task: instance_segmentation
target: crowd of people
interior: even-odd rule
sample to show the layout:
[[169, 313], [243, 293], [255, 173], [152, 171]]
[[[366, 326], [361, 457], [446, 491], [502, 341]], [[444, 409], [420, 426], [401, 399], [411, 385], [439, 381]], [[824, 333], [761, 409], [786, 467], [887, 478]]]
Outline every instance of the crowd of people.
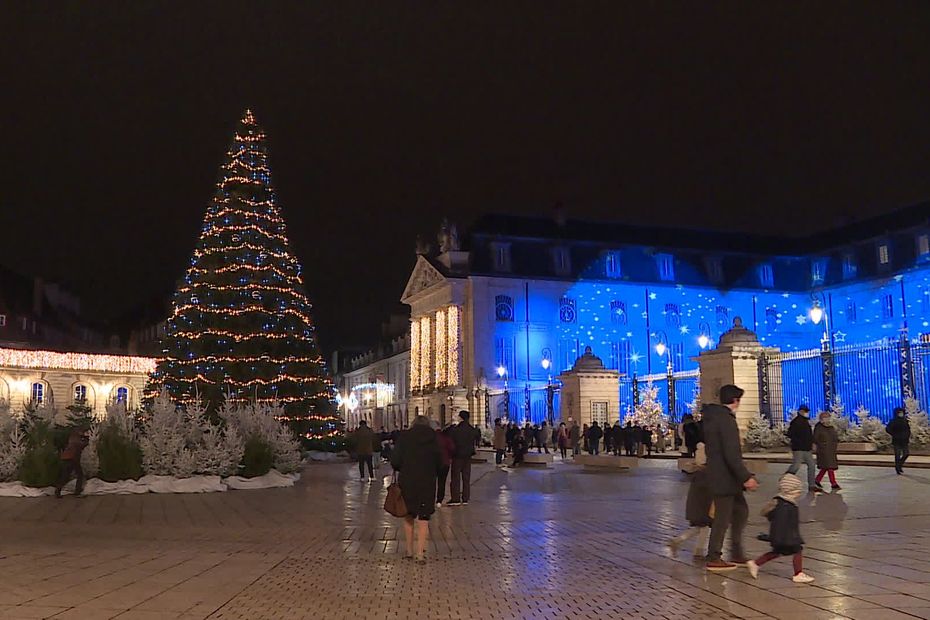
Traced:
[[[771, 550], [752, 560], [744, 553], [743, 536], [749, 513], [745, 492], [753, 492], [760, 486], [743, 461], [742, 443], [736, 417], [744, 391], [735, 385], [724, 385], [719, 392], [719, 404], [707, 404], [700, 410], [700, 419], [688, 414], [675, 429], [642, 427], [629, 420], [626, 425], [575, 424], [573, 420], [551, 426], [547, 423], [518, 425], [495, 420], [491, 442], [497, 466], [504, 467], [509, 454], [511, 467], [519, 467], [530, 450], [548, 454], [550, 448], [557, 449], [563, 459], [582, 453], [605, 454], [645, 456], [664, 451], [668, 443], [692, 459], [684, 514], [690, 526], [667, 543], [674, 550], [694, 538], [693, 556], [703, 559], [707, 571], [724, 572], [744, 566], [754, 579], [763, 565], [781, 556], [791, 556], [795, 583], [810, 583], [814, 579], [803, 572], [803, 542], [797, 504], [805, 485], [796, 474], [806, 466], [808, 493], [823, 493], [822, 480], [828, 475], [833, 492], [841, 489], [836, 477], [839, 438], [830, 413], [821, 413], [816, 426], [811, 424], [809, 407], [802, 405], [786, 430], [793, 461], [778, 483], [778, 491], [761, 512], [770, 521], [769, 533], [760, 537], [770, 542]], [[481, 442], [481, 432], [470, 423], [469, 411], [460, 411], [458, 423], [443, 428], [425, 416], [417, 416], [408, 431], [374, 432], [363, 420], [352, 434], [361, 480], [372, 479], [379, 460], [389, 460], [396, 475], [407, 513], [404, 519], [406, 557], [424, 563], [429, 520], [437, 507], [469, 505], [472, 458]], [[896, 473], [901, 474], [909, 453], [910, 428], [903, 408], [897, 408], [886, 430], [893, 440]], [[723, 558], [723, 545], [728, 533], [730, 541], [729, 557]], [[445, 503], [447, 482], [451, 501]]]

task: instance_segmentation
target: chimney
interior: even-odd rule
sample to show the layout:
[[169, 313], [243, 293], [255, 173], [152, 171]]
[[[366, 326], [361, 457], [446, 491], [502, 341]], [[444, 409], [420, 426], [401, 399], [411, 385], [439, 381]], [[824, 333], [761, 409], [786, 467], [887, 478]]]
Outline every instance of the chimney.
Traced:
[[566, 222], [566, 211], [563, 203], [560, 201], [554, 205], [553, 210], [553, 216], [556, 223], [559, 227], [565, 226]]

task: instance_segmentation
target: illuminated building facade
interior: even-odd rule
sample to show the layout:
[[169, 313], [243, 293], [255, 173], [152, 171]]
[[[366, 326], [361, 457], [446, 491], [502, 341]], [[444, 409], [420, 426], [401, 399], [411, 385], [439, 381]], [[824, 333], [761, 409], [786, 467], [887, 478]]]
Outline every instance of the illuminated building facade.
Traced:
[[[571, 366], [588, 345], [607, 367], [619, 371], [620, 411], [607, 413], [608, 419], [620, 418], [636, 397], [636, 383], [670, 374], [695, 376], [697, 354], [713, 345], [739, 316], [764, 346], [779, 349], [785, 360], [779, 368], [776, 418], [804, 402], [820, 409], [838, 395], [849, 407], [864, 406], [885, 417], [910, 392], [927, 408], [930, 401], [930, 288], [930, 204], [920, 204], [888, 215], [803, 238], [783, 239], [752, 235], [634, 227], [611, 223], [495, 215], [480, 218], [463, 242], [445, 225], [437, 253], [421, 248], [402, 300], [411, 307], [411, 411], [438, 417], [466, 407], [485, 421], [501, 416], [538, 421], [551, 416], [553, 378]], [[673, 413], [680, 415], [694, 390], [694, 379], [674, 402]], [[828, 379], [822, 377], [825, 360], [831, 364]], [[449, 328], [451, 315], [456, 321], [454, 334]]]

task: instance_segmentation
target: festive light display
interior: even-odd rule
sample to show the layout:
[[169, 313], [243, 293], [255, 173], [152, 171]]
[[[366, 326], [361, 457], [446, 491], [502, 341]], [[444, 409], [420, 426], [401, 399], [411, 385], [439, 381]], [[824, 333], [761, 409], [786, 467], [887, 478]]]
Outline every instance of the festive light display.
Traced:
[[432, 356], [431, 333], [431, 323], [429, 315], [420, 318], [420, 337], [421, 343], [420, 366], [421, 388], [425, 388], [429, 384], [431, 377], [431, 360]]
[[224, 399], [282, 403], [288, 420], [303, 438], [328, 442], [341, 433], [337, 418], [329, 414], [331, 386], [316, 340], [309, 301], [303, 289], [299, 262], [290, 252], [285, 225], [273, 190], [264, 133], [247, 110], [238, 126], [200, 232], [200, 236], [181, 285], [176, 290], [161, 355], [145, 393], [150, 397], [164, 387], [179, 402], [197, 397], [213, 406]]
[[76, 371], [89, 371], [128, 374], [148, 374], [154, 371], [156, 360], [152, 358], [129, 356], [74, 353], [65, 353], [37, 350], [39, 351], [0, 348], [0, 367], [9, 367], [33, 369], [56, 369]]
[[421, 349], [420, 322], [417, 320], [412, 320], [410, 326], [410, 336], [411, 340], [410, 351], [411, 360], [410, 365], [410, 384], [411, 390], [419, 390], [422, 386], [422, 380], [420, 371], [421, 361]]
[[446, 313], [444, 309], [440, 309], [435, 314], [435, 365], [435, 376], [434, 385], [438, 387], [445, 386], [447, 378], [447, 343], [446, 320]]
[[460, 363], [459, 359], [460, 339], [460, 308], [454, 305], [447, 308], [447, 323], [448, 335], [447, 339], [448, 359], [447, 363], [448, 367], [448, 385], [457, 386], [460, 382]]

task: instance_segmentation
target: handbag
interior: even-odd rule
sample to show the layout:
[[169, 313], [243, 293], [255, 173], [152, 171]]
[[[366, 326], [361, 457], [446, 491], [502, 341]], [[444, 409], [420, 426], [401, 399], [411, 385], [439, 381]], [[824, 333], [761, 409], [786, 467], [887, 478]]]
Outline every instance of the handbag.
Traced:
[[402, 495], [400, 486], [397, 481], [397, 476], [394, 472], [391, 483], [388, 487], [387, 494], [384, 503], [384, 510], [395, 517], [403, 517], [407, 516], [408, 512], [404, 499]]

